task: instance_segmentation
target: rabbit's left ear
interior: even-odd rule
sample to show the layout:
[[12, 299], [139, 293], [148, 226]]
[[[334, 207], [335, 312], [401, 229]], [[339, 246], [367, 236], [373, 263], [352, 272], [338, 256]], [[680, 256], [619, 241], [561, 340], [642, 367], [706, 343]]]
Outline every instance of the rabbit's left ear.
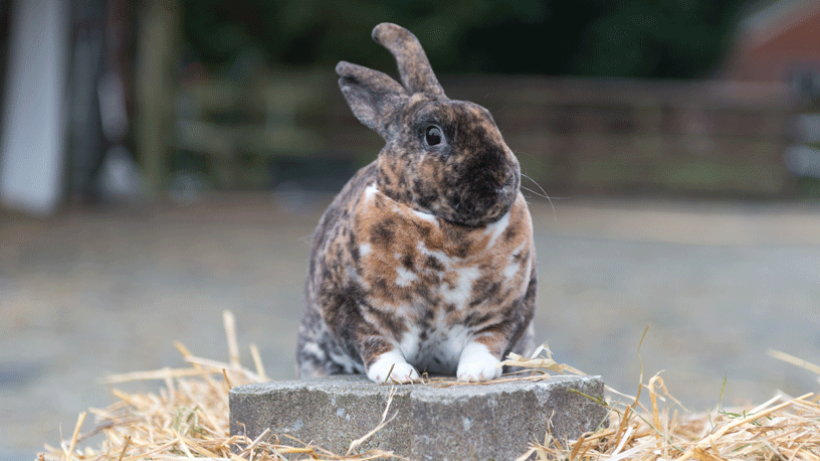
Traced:
[[342, 61], [336, 65], [336, 73], [340, 75], [339, 86], [354, 114], [363, 124], [376, 131], [387, 141], [393, 138], [396, 133], [396, 124], [399, 111], [406, 103], [408, 99], [407, 93], [401, 85], [386, 74], [357, 65]]

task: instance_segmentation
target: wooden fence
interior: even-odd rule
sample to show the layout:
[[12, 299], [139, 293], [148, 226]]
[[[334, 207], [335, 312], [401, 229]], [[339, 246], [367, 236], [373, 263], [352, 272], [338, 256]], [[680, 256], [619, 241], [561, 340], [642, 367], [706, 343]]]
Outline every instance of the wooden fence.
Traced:
[[[522, 170], [551, 195], [633, 194], [646, 195], [774, 198], [790, 198], [796, 195], [795, 179], [784, 168], [782, 154], [790, 142], [795, 109], [788, 87], [711, 81], [690, 82], [601, 80], [495, 76], [443, 77], [441, 81], [450, 98], [471, 100], [490, 109], [507, 142], [521, 160]], [[220, 188], [267, 187], [288, 178], [316, 185], [331, 177], [334, 188], [353, 169], [372, 160], [384, 143], [377, 135], [357, 122], [343, 100], [333, 75], [285, 74], [269, 76], [250, 86], [215, 82], [182, 88], [177, 102], [177, 148], [184, 153], [203, 156], [208, 171]]]

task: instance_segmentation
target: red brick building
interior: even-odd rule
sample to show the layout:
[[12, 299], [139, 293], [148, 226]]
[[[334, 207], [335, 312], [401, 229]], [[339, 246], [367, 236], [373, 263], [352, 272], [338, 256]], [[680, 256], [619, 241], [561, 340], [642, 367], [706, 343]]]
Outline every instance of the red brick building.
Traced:
[[781, 0], [770, 4], [747, 17], [741, 23], [730, 54], [724, 74], [726, 78], [733, 80], [790, 83], [802, 86], [813, 85], [820, 90], [820, 0]]

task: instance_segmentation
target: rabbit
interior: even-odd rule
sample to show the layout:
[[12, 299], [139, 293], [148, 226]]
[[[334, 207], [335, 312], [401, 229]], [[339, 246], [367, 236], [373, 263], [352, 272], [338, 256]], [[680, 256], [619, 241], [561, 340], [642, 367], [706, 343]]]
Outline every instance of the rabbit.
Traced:
[[306, 288], [306, 306], [298, 330], [296, 368], [300, 379], [358, 372], [377, 382], [409, 383], [420, 380], [420, 374], [455, 375], [459, 381], [475, 382], [491, 380], [501, 376], [500, 362], [510, 351], [526, 356], [533, 346], [533, 321], [537, 284], [532, 222], [526, 202], [520, 191], [520, 165], [505, 143], [489, 111], [475, 103], [447, 99], [418, 40], [408, 29], [384, 22], [373, 29], [372, 38], [395, 55], [402, 84], [383, 73], [343, 61], [336, 66], [341, 91], [357, 119], [380, 135], [387, 142], [374, 161], [357, 172], [324, 212], [313, 235]]

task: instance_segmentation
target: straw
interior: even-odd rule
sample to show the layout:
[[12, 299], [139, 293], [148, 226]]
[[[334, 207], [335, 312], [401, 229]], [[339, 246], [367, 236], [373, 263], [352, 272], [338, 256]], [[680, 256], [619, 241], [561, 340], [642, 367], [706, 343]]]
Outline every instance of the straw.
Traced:
[[[176, 461], [194, 458], [227, 461], [256, 461], [283, 460], [285, 455], [317, 460], [346, 460], [401, 459], [386, 447], [356, 453], [365, 441], [391, 423], [396, 414], [389, 415], [393, 393], [389, 397], [379, 424], [360, 438], [351, 442], [346, 453], [338, 454], [284, 435], [283, 439], [267, 431], [252, 440], [240, 435], [230, 436], [228, 390], [233, 385], [263, 382], [267, 380], [258, 349], [250, 347], [255, 370], [246, 369], [241, 365], [234, 316], [226, 310], [223, 317], [227, 339], [229, 362], [224, 362], [197, 357], [181, 344], [174, 344], [191, 367], [134, 372], [107, 377], [104, 382], [111, 384], [145, 380], [156, 380], [165, 384], [158, 394], [127, 393], [112, 387], [114, 403], [103, 409], [92, 408], [80, 414], [71, 437], [56, 448], [47, 445], [38, 458], [43, 461], [134, 461], [145, 459]], [[642, 367], [637, 395], [633, 397], [608, 388], [606, 401], [584, 396], [608, 407], [609, 413], [605, 424], [575, 440], [557, 440], [548, 433], [542, 443], [534, 442], [522, 453], [510, 452], [510, 458], [519, 460], [602, 461], [639, 460], [646, 461], [726, 461], [743, 460], [766, 461], [820, 461], [820, 397], [810, 392], [794, 399], [779, 395], [755, 407], [715, 410], [704, 413], [689, 413], [669, 392], [659, 373], [644, 384]], [[551, 379], [550, 373], [583, 373], [565, 364], [556, 363], [545, 344], [530, 359], [511, 354], [502, 364], [526, 369], [526, 373], [508, 374], [496, 381], [534, 381]], [[820, 367], [790, 355], [771, 351], [770, 355], [820, 375]], [[465, 385], [451, 378], [430, 378], [423, 375], [420, 385], [443, 387]], [[87, 438], [104, 436], [97, 446], [78, 450], [76, 445]], [[95, 417], [96, 427], [84, 434], [79, 433], [88, 412]], [[639, 401], [642, 389], [649, 394], [647, 408]], [[453, 459], [469, 458], [470, 454], [454, 454]]]

